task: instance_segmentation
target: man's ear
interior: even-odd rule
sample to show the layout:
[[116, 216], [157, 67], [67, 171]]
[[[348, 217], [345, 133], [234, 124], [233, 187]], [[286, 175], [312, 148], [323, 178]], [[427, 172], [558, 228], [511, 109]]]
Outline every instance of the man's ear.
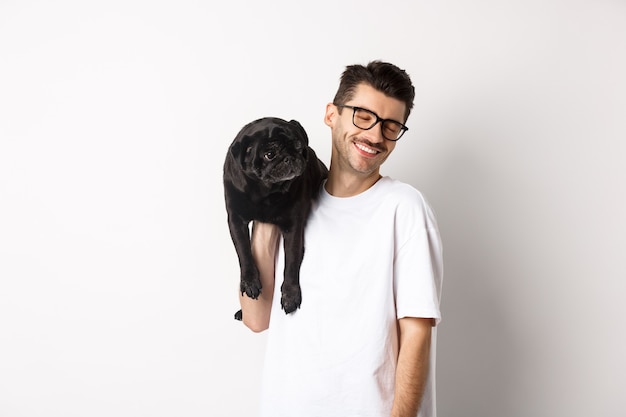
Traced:
[[339, 116], [338, 112], [338, 108], [332, 103], [328, 103], [326, 106], [326, 110], [324, 118], [324, 123], [328, 126], [332, 128], [335, 124], [336, 120]]
[[295, 120], [293, 120], [289, 121], [289, 123], [293, 128], [296, 133], [304, 140], [306, 145], [309, 143], [308, 136], [305, 130], [299, 122]]

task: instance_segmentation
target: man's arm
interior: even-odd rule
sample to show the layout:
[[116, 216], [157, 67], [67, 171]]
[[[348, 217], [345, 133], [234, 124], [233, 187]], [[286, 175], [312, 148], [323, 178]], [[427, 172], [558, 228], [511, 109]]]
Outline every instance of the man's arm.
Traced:
[[244, 294], [240, 294], [240, 303], [242, 311], [242, 320], [244, 324], [254, 332], [260, 332], [266, 330], [269, 326], [269, 322], [274, 289], [275, 277], [275, 258], [280, 235], [280, 229], [275, 225], [266, 223], [254, 222], [253, 227], [251, 242], [252, 253], [259, 271], [262, 288], [259, 298], [255, 300], [248, 297]]
[[396, 371], [395, 394], [391, 417], [415, 417], [419, 409], [427, 378], [429, 367], [431, 336], [433, 322], [431, 318], [426, 319], [409, 317], [399, 319], [399, 353]]

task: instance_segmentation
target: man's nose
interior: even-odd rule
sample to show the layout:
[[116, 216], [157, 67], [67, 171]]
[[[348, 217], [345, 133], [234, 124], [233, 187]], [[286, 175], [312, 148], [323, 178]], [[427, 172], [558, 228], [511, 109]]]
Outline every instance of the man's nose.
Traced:
[[384, 143], [385, 139], [382, 133], [382, 124], [379, 120], [379, 122], [375, 124], [372, 128], [367, 131], [373, 143]]

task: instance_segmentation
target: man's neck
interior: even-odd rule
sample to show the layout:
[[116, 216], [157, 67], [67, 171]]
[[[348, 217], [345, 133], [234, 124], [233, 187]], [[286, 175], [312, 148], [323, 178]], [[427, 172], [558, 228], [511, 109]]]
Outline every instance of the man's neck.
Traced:
[[338, 197], [351, 197], [359, 194], [365, 191], [374, 185], [381, 177], [378, 170], [369, 174], [358, 174], [338, 173], [330, 169], [328, 177], [325, 187], [326, 191], [333, 196]]

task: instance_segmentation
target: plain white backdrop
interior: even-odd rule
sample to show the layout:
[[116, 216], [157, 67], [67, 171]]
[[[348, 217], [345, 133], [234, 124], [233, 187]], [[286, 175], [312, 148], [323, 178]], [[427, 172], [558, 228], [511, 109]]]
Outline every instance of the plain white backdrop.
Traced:
[[412, 184], [427, 196], [438, 216], [444, 244], [445, 275], [438, 349], [438, 397], [440, 416], [486, 417], [621, 416], [626, 414], [625, 268], [626, 2], [617, 0], [337, 1], [136, 1], [0, 1], [0, 417], [199, 416], [252, 416], [256, 408], [265, 336], [252, 334], [231, 318], [237, 307], [238, 264], [226, 226], [221, 177], [226, 149], [242, 125], [264, 115], [300, 120], [320, 158], [329, 163], [330, 134], [321, 119], [345, 65], [382, 58], [406, 69], [415, 81], [417, 96], [408, 131], [382, 172]]

